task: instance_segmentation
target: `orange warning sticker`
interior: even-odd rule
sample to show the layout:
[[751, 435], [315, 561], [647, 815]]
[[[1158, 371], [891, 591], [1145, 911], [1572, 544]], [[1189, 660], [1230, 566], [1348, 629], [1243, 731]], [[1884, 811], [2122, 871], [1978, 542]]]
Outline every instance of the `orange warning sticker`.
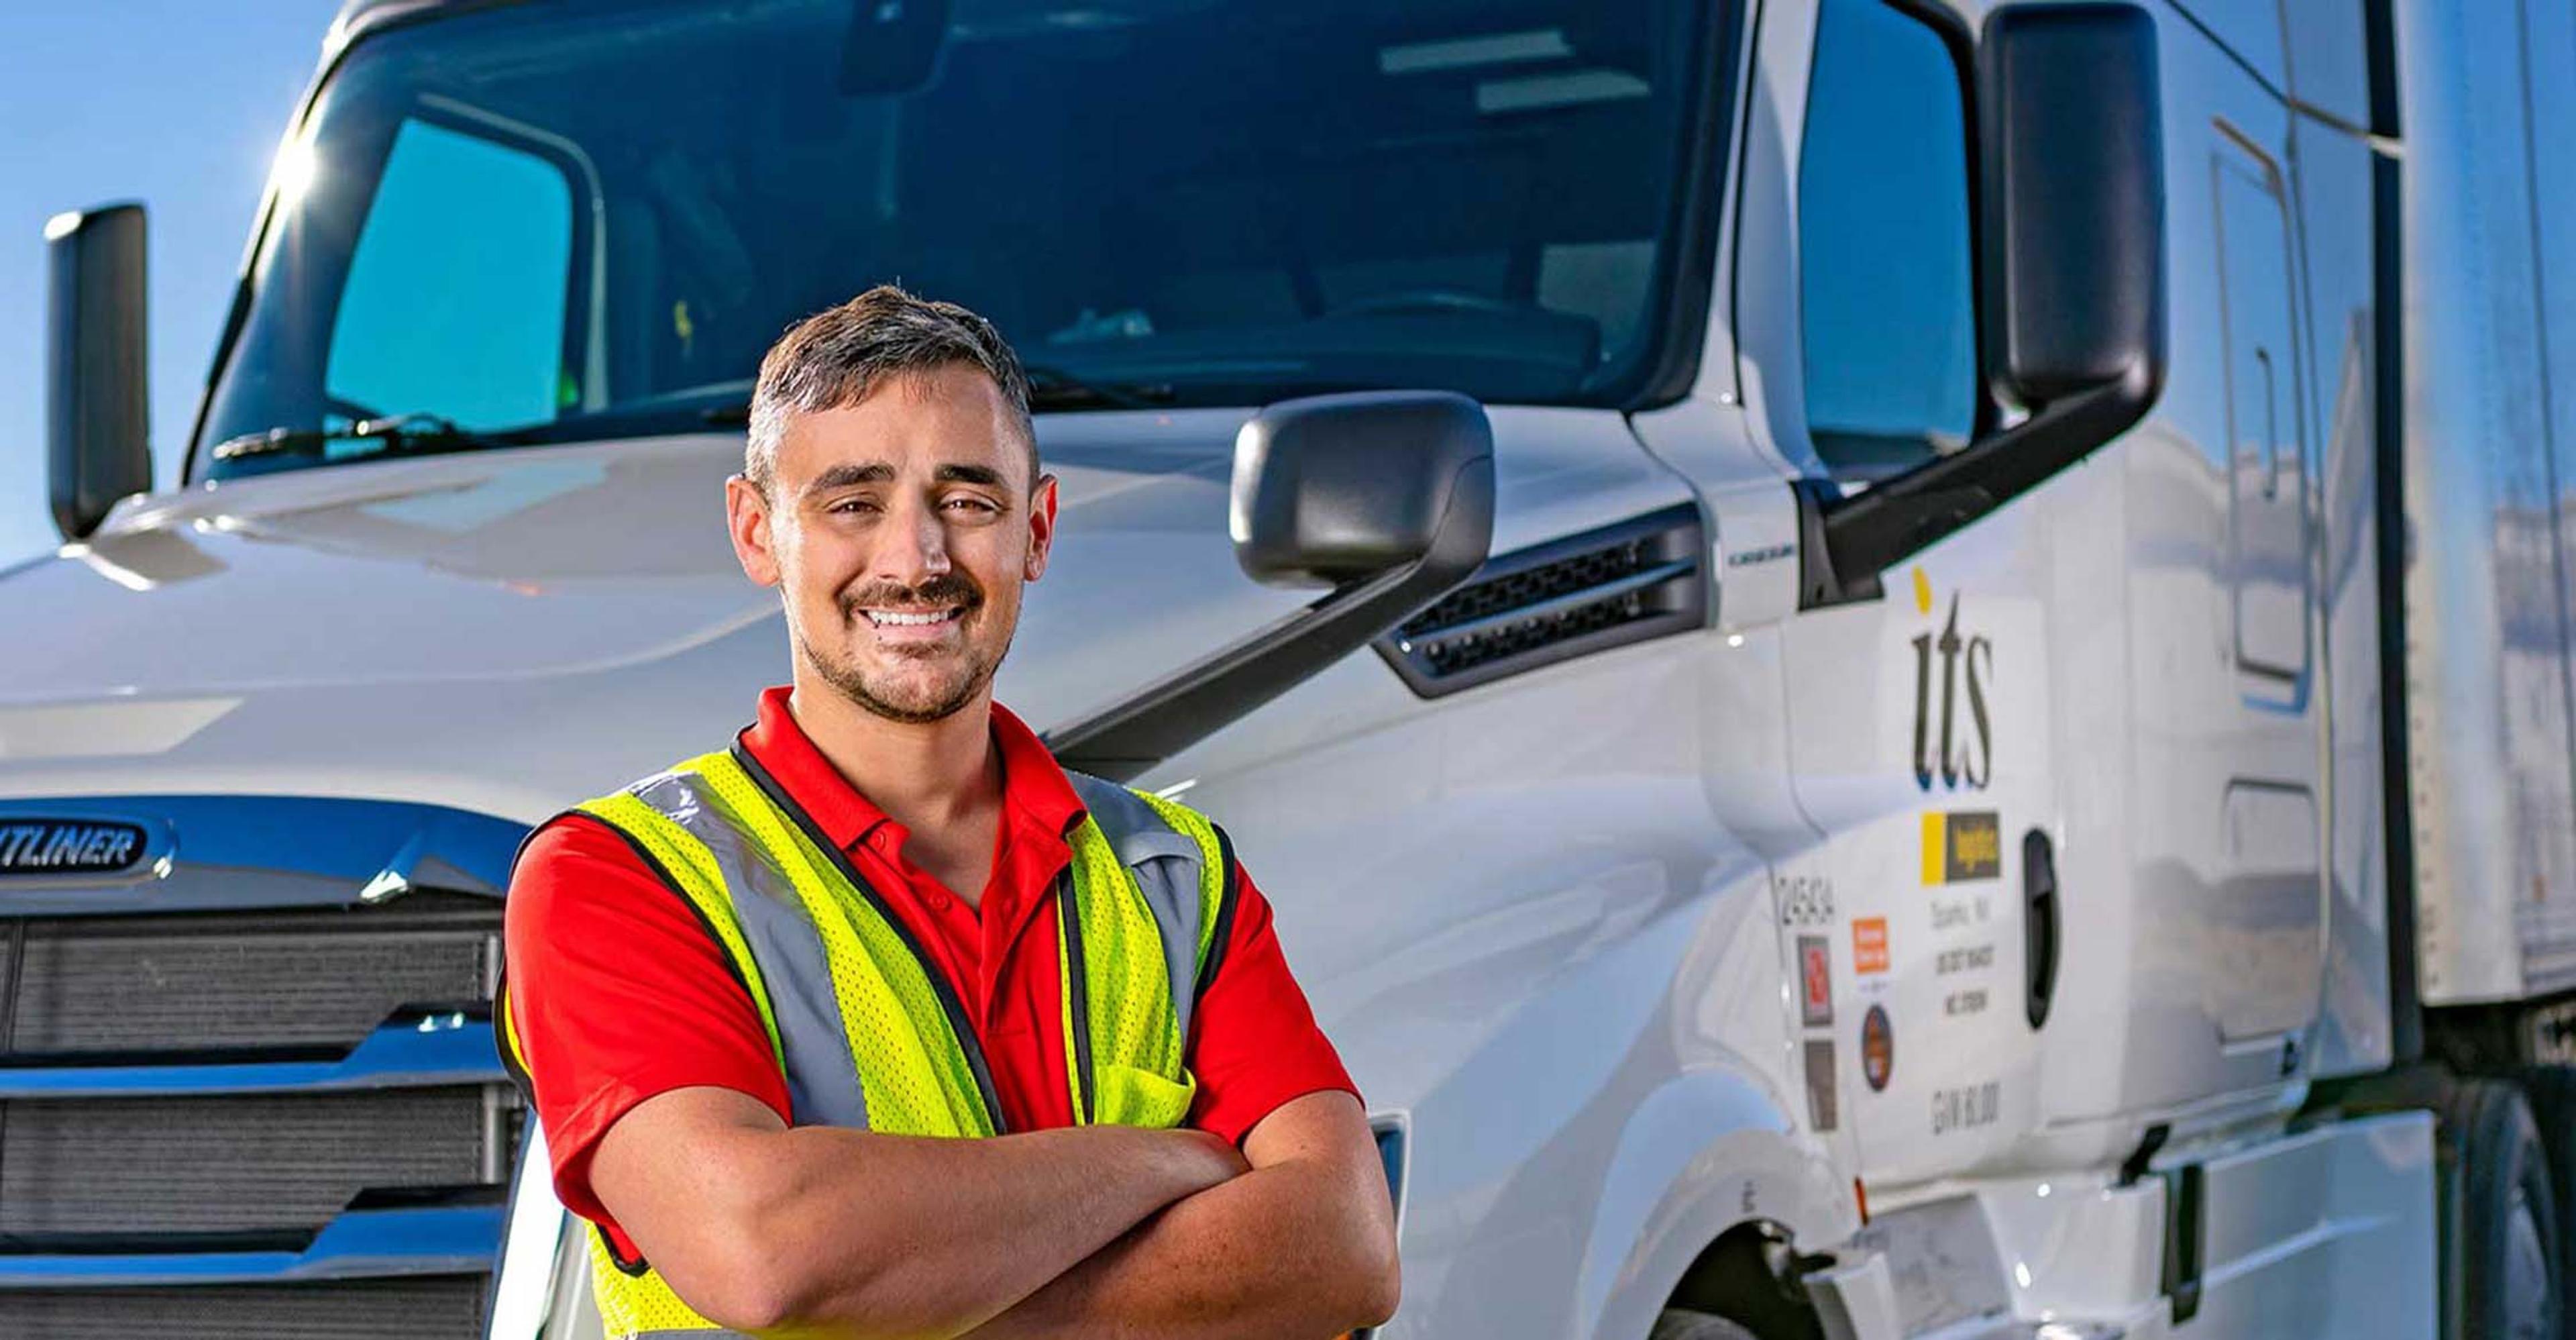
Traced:
[[1886, 972], [1890, 965], [1887, 921], [1884, 917], [1856, 918], [1852, 924], [1854, 972], [1859, 975]]

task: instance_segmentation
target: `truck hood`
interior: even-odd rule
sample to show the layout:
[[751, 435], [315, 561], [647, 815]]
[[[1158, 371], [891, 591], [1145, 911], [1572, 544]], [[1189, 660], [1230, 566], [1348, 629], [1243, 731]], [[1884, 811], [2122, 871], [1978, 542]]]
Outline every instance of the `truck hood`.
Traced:
[[[263, 476], [127, 502], [95, 536], [0, 576], [0, 796], [323, 795], [418, 801], [528, 822], [728, 741], [749, 718], [759, 689], [788, 679], [788, 647], [776, 597], [741, 574], [722, 527], [722, 482], [740, 466], [742, 437], [726, 434], [640, 439], [350, 464]], [[1314, 594], [1259, 586], [1240, 573], [1226, 528], [1232, 442], [1249, 410], [1052, 415], [1038, 422], [1042, 456], [1061, 482], [1058, 539], [1046, 577], [1030, 591], [995, 696], [1041, 731], [1073, 721], [1291, 612]], [[1660, 507], [1689, 495], [1643, 453], [1617, 413], [1497, 406], [1498, 551]], [[1408, 709], [1414, 699], [1373, 657], [1353, 656], [1319, 687], [1330, 707], [1307, 731], [1336, 737]], [[1242, 743], [1266, 749], [1314, 746], [1303, 736]]]
[[[93, 536], [0, 577], [0, 612], [20, 634], [0, 644], [0, 794], [103, 787], [83, 760], [123, 759], [124, 790], [157, 789], [222, 757], [209, 787], [302, 790], [345, 783], [352, 755], [421, 755], [421, 711], [437, 711], [492, 750], [581, 705], [647, 682], [705, 711], [666, 708], [622, 731], [665, 761], [723, 742], [748, 713], [753, 692], [788, 675], [784, 628], [776, 595], [744, 578], [722, 529], [722, 484], [742, 460], [739, 434], [644, 439], [366, 463], [264, 476], [131, 501]], [[1041, 447], [1062, 485], [1058, 561], [1027, 604], [1001, 693], [1038, 725], [1099, 705], [1129, 684], [1279, 616], [1302, 598], [1250, 584], [1234, 565], [1224, 525], [1232, 440], [1244, 411], [1088, 415], [1045, 423]], [[274, 760], [310, 739], [334, 709], [344, 758], [332, 777], [254, 781], [216, 740], [230, 734]], [[569, 753], [641, 758], [638, 749], [566, 744]], [[154, 786], [134, 787], [137, 755], [157, 755]], [[1040, 661], [1049, 673], [1028, 679], [1016, 672]]]

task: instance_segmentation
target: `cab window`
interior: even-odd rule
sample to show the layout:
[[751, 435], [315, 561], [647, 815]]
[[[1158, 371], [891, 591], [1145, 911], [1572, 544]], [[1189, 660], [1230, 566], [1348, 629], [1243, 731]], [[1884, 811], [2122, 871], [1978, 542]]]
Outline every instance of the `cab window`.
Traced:
[[344, 419], [433, 411], [469, 428], [494, 429], [545, 422], [580, 394], [564, 358], [574, 232], [573, 190], [561, 167], [534, 152], [416, 117], [400, 124], [355, 246], [328, 345], [325, 381], [329, 412]]
[[1975, 430], [1978, 405], [1966, 103], [1959, 63], [1940, 31], [1885, 0], [1826, 0], [1821, 8], [1798, 176], [1801, 311], [1806, 413], [1812, 444], [1837, 479], [1872, 479], [1893, 475], [1964, 444]]

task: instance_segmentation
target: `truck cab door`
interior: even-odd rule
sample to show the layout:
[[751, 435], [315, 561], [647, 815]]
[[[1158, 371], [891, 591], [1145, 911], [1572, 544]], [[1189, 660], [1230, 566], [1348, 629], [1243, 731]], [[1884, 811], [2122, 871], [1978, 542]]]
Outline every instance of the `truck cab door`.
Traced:
[[1870, 1182], [1909, 1182], [2003, 1158], [2034, 1123], [2041, 996], [2033, 994], [2024, 879], [2026, 835], [2054, 842], [2051, 600], [2062, 583], [2046, 506], [2026, 498], [1888, 574], [1877, 597], [1809, 609], [1769, 555], [1793, 541], [1800, 491], [1867, 488], [1968, 442], [1992, 417], [1979, 383], [1972, 185], [1971, 35], [1965, 22], [1883, 0], [1764, 6], [1758, 27], [1734, 235], [1733, 316], [1722, 400], [1733, 401], [1770, 464], [1768, 478], [1655, 436], [1675, 422], [1641, 422], [1650, 442], [1703, 485], [1716, 517], [1723, 562], [1719, 620], [1732, 634], [1779, 639], [1792, 794], [1816, 836], [1774, 860], [1784, 913], [1785, 978], [1799, 987], [1790, 1022], [1810, 1058], [1834, 1071], [1836, 1106]]
[[[1762, 11], [1733, 237], [1732, 392], [1744, 422], [1779, 466], [1774, 495], [1800, 498], [1801, 590], [1766, 605], [1739, 565], [1766, 536], [1740, 477], [1703, 470], [1725, 563], [1719, 622], [1779, 629], [1793, 794], [1820, 840], [1775, 862], [1782, 878], [1831, 881], [1840, 1090], [1871, 1180], [1901, 1182], [2014, 1163], [2035, 1131], [2130, 1143], [2140, 1119], [2292, 1082], [2321, 996], [2325, 908], [2308, 424], [2284, 174], [2287, 108], [2208, 34], [2159, 7], [2004, 7], [1975, 28], [1951, 7], [1873, 0], [1823, 0]], [[2066, 406], [2115, 404], [2127, 415], [2055, 437]], [[2085, 358], [2116, 347], [2132, 380], [2098, 381]], [[2062, 52], [2110, 60], [2074, 82]], [[2098, 323], [2066, 312], [2071, 294], [2099, 303]]]
[[2128, 502], [2122, 513], [2131, 773], [2122, 838], [2134, 929], [2123, 957], [2133, 1015], [2116, 1084], [2068, 1098], [2068, 1116], [2151, 1109], [2269, 1088], [2298, 1073], [2322, 999], [2326, 940], [2324, 710], [2320, 686], [2312, 364], [2302, 329], [2289, 179], [2291, 111], [2253, 71], [2275, 59], [2266, 22], [2205, 28], [2164, 24], [2173, 365], [2154, 422], [2125, 447]]

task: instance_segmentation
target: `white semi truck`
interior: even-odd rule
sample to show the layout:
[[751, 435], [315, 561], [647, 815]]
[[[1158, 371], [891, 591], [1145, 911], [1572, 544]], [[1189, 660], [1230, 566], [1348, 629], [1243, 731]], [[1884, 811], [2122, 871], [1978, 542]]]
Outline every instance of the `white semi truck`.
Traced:
[[2576, 602], [2576, 0], [1297, 0], [766, 0], [696, 4], [350, 0], [283, 149], [246, 258], [174, 491], [154, 492], [142, 406], [143, 216], [130, 205], [55, 220], [50, 438], [60, 549], [0, 573], [0, 1333], [13, 1337], [588, 1336], [581, 1244], [490, 1045], [500, 903], [516, 838], [555, 810], [727, 739], [787, 662], [775, 600], [740, 578], [719, 524], [757, 355], [795, 317], [887, 279], [991, 314], [1029, 362], [1064, 526], [999, 688], [1073, 763], [1180, 796], [1226, 821], [1374, 1115], [1399, 1203], [1406, 1295], [1384, 1337], [2559, 1336], [2576, 1241]]

